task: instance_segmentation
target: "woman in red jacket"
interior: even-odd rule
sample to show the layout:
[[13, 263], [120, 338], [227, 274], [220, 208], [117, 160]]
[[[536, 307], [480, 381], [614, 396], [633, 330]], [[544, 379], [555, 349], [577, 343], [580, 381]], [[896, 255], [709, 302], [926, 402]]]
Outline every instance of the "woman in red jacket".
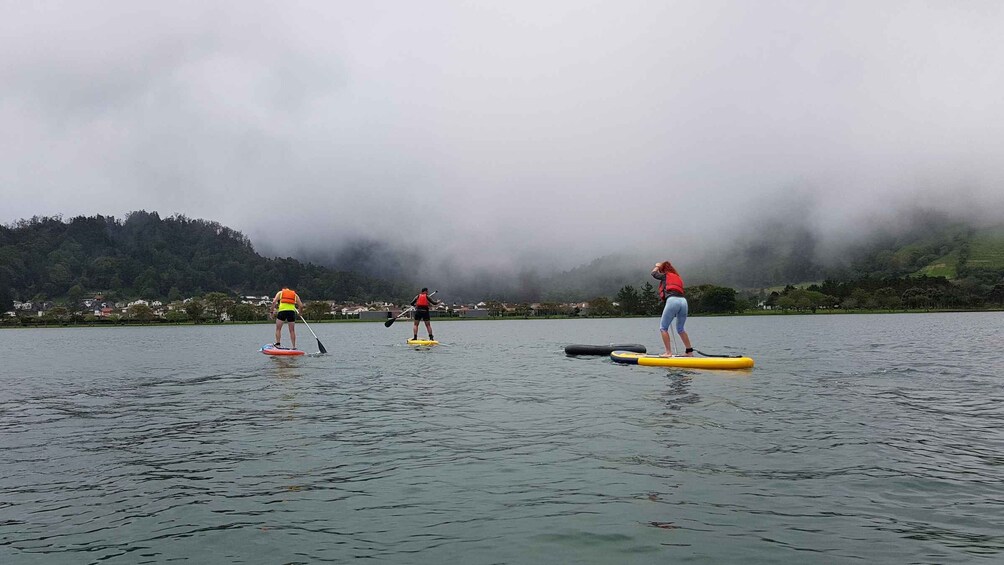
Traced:
[[652, 276], [660, 281], [659, 286], [659, 298], [665, 301], [665, 306], [661, 318], [660, 327], [661, 337], [665, 347], [664, 356], [672, 356], [671, 339], [669, 333], [669, 328], [674, 316], [676, 320], [676, 329], [684, 344], [686, 356], [693, 356], [693, 349], [689, 337], [684, 328], [688, 312], [688, 303], [685, 297], [683, 281], [674, 267], [668, 260], [656, 264], [652, 272]]

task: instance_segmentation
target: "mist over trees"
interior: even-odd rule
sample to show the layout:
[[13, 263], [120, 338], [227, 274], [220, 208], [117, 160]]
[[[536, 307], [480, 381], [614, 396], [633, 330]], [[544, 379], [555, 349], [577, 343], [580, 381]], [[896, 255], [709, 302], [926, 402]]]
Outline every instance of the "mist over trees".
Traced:
[[543, 267], [501, 265], [492, 269], [469, 267], [462, 257], [440, 257], [434, 252], [388, 242], [354, 241], [327, 255], [336, 263], [323, 263], [332, 268], [354, 270], [373, 277], [387, 272], [387, 265], [392, 265], [397, 280], [407, 284], [448, 289], [450, 299], [474, 301], [490, 299], [508, 302], [581, 301], [600, 296], [614, 297], [625, 285], [638, 289], [650, 279], [648, 272], [655, 261], [673, 258], [688, 285], [713, 284], [748, 290], [816, 283], [827, 279], [845, 281], [868, 277], [942, 276], [955, 281], [971, 279], [982, 285], [995, 285], [1004, 273], [1004, 228], [983, 227], [971, 221], [934, 210], [914, 209], [895, 214], [895, 223], [878, 219], [845, 227], [843, 232], [824, 234], [813, 224], [809, 214], [781, 207], [776, 211], [764, 214], [753, 225], [728, 237], [725, 245], [710, 240], [705, 248], [683, 249], [687, 253], [678, 264], [676, 255], [647, 253], [637, 250], [599, 257], [579, 266], [565, 270]]
[[[900, 277], [922, 275], [938, 275], [953, 279], [977, 278], [984, 283], [993, 283], [1004, 274], [1004, 229], [979, 226], [970, 220], [953, 217], [935, 210], [915, 209], [898, 213], [896, 222], [884, 223], [878, 221], [846, 227], [846, 233], [825, 238], [803, 217], [786, 215], [765, 222], [752, 231], [739, 234], [734, 244], [717, 254], [709, 255], [698, 269], [689, 274], [692, 278], [744, 288], [761, 288], [826, 280], [851, 280], [863, 277]], [[980, 258], [972, 256], [974, 247], [982, 253]]]
[[[630, 315], [651, 315], [659, 311], [649, 270], [654, 260], [637, 252], [605, 256], [567, 271], [501, 268], [490, 271], [466, 269], [462, 258], [444, 258], [436, 263], [409, 246], [361, 239], [327, 251], [325, 256], [338, 263], [331, 268], [295, 260], [262, 258], [245, 235], [212, 221], [138, 211], [121, 220], [111, 217], [35, 218], [0, 227], [0, 307], [8, 311], [13, 301], [64, 299], [71, 304], [98, 293], [112, 300], [131, 298], [173, 300], [210, 293], [269, 295], [283, 285], [292, 286], [308, 298], [343, 301], [396, 300], [412, 296], [419, 286], [439, 287], [451, 301], [520, 304], [602, 300], [598, 310]], [[713, 253], [682, 271], [694, 313], [741, 312], [759, 303], [786, 310], [895, 307], [964, 308], [992, 304], [1004, 283], [1004, 228], [980, 227], [933, 212], [917, 212], [894, 225], [880, 226], [844, 243], [827, 242], [802, 220], [762, 222], [760, 230], [737, 237], [729, 249]], [[252, 318], [252, 312], [233, 312], [235, 318]], [[209, 301], [205, 307], [213, 311], [223, 308]], [[793, 283], [803, 288], [777, 290]]]

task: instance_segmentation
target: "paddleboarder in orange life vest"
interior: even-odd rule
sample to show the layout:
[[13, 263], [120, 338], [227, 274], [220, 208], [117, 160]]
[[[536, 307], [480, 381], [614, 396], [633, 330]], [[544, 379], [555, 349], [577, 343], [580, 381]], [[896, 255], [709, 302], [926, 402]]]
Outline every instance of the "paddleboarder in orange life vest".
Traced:
[[651, 275], [660, 281], [658, 289], [660, 299], [666, 301], [660, 324], [660, 334], [665, 347], [665, 352], [662, 356], [672, 356], [671, 343], [669, 328], [674, 316], [676, 320], [676, 329], [682, 340], [686, 349], [684, 355], [693, 356], [693, 349], [689, 337], [684, 328], [688, 312], [688, 303], [684, 295], [684, 285], [681, 277], [669, 261], [656, 263]]
[[289, 334], [291, 339], [292, 349], [296, 349], [296, 341], [295, 324], [296, 316], [298, 312], [297, 308], [304, 308], [300, 298], [296, 292], [288, 288], [283, 287], [275, 296], [272, 301], [271, 314], [275, 315], [276, 322], [275, 331], [275, 347], [281, 347], [280, 343], [281, 339], [281, 329], [284, 323], [289, 323]]
[[440, 303], [428, 296], [428, 288], [422, 288], [420, 293], [411, 301], [411, 305], [415, 307], [414, 316], [413, 336], [414, 341], [418, 339], [418, 334], [419, 322], [424, 320], [428, 335], [428, 340], [434, 340], [431, 327], [430, 316], [430, 305], [436, 305]]

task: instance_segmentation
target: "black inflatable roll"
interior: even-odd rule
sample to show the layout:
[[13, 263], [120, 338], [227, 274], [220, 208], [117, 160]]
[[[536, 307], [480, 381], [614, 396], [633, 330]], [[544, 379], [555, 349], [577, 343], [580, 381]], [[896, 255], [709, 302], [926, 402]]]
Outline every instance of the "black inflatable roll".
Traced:
[[564, 347], [566, 355], [609, 355], [614, 351], [627, 351], [639, 353], [647, 353], [646, 346], [638, 344], [620, 344], [598, 345], [571, 344]]

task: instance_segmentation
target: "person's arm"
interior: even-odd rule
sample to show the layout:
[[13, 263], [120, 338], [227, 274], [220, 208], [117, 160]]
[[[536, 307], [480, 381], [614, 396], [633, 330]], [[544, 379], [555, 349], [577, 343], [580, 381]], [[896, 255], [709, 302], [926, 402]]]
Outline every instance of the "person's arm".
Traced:
[[298, 294], [296, 296], [296, 304], [298, 307], [298, 311], [302, 311], [304, 307], [303, 303], [300, 298]]
[[410, 303], [411, 306], [415, 306], [415, 305], [417, 301], [418, 295], [416, 295], [416, 296]]

